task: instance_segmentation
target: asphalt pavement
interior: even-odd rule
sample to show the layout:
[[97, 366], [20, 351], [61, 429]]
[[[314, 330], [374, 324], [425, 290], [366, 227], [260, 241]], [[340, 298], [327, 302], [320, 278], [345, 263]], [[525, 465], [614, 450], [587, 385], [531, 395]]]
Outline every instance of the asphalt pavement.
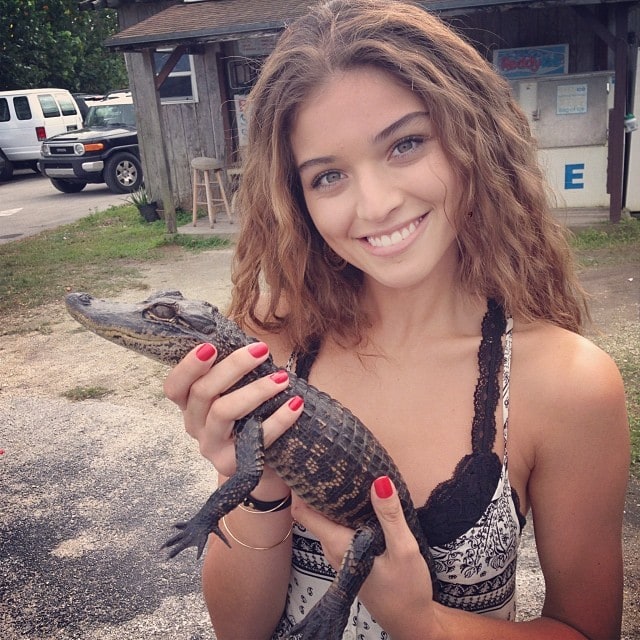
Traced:
[[48, 178], [31, 170], [26, 169], [16, 171], [11, 181], [0, 182], [0, 244], [34, 235], [42, 231], [75, 221], [94, 212], [105, 210], [114, 205], [122, 205], [126, 200], [127, 194], [114, 194], [103, 184], [88, 184], [83, 191], [73, 194], [64, 194], [55, 189]]

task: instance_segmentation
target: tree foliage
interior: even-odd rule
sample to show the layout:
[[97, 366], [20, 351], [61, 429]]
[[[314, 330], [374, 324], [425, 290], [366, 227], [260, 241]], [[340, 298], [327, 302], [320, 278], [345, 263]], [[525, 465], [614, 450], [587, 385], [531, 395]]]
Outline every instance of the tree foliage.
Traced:
[[122, 88], [128, 85], [126, 69], [122, 55], [111, 52], [103, 46], [104, 40], [117, 31], [117, 16], [114, 10], [90, 11], [79, 11], [76, 0], [0, 0], [0, 90], [52, 87], [63, 88], [75, 92], [103, 93], [109, 90]]

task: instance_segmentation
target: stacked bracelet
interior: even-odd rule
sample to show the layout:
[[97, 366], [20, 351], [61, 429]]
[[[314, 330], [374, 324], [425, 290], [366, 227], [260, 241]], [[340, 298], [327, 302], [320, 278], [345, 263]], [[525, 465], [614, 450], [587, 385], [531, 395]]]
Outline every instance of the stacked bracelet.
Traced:
[[271, 501], [262, 501], [255, 498], [250, 494], [238, 505], [242, 510], [253, 513], [274, 513], [288, 508], [292, 502], [291, 493], [281, 500]]
[[237, 538], [231, 530], [230, 530], [225, 518], [225, 516], [221, 517], [221, 522], [226, 530], [229, 536], [238, 544], [245, 548], [258, 551], [264, 551], [273, 549], [279, 546], [285, 542], [290, 536], [292, 532], [293, 526], [293, 521], [284, 538], [272, 545], [264, 547], [259, 547], [248, 544]]

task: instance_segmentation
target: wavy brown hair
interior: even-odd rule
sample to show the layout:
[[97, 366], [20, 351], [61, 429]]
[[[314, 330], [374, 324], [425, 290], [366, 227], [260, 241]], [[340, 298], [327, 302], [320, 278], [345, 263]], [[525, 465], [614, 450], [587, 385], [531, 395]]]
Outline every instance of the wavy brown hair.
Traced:
[[[584, 292], [579, 284], [564, 229], [551, 215], [546, 183], [538, 165], [537, 150], [526, 119], [514, 99], [508, 85], [473, 47], [437, 18], [418, 6], [395, 0], [333, 0], [317, 5], [285, 30], [267, 61], [249, 98], [250, 112], [249, 142], [238, 201], [241, 225], [234, 261], [231, 315], [242, 323], [284, 333], [294, 348], [304, 348], [328, 333], [343, 341], [359, 341], [367, 324], [359, 300], [363, 274], [349, 264], [343, 269], [332, 266], [325, 256], [327, 248], [308, 215], [289, 139], [299, 106], [336, 72], [370, 66], [385, 71], [422, 99], [427, 107], [441, 146], [465, 190], [451, 220], [457, 231], [459, 254], [459, 282], [466, 291], [500, 301], [514, 316], [526, 321], [542, 319], [577, 332], [588, 314]], [[267, 293], [267, 307], [257, 305], [263, 293]]]

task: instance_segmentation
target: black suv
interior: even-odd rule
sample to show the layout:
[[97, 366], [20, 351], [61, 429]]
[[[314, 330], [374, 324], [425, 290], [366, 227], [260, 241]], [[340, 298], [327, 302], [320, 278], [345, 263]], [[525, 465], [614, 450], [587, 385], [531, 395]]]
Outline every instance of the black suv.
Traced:
[[63, 193], [75, 193], [81, 191], [89, 183], [106, 183], [111, 192], [118, 193], [130, 193], [140, 188], [143, 181], [133, 103], [129, 95], [107, 98], [89, 108], [83, 129], [53, 136], [43, 142], [41, 149], [40, 171], [50, 179], [54, 187]]

